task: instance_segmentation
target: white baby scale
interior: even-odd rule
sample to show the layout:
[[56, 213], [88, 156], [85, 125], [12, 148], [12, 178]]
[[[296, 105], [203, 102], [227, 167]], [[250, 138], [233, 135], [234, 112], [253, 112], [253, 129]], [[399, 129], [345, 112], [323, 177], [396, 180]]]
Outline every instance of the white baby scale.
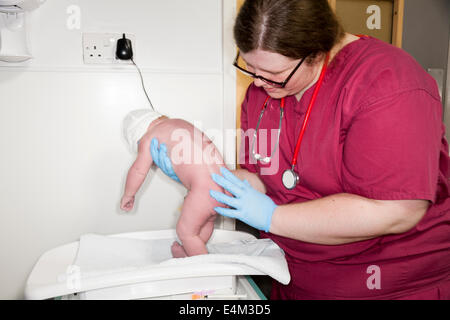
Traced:
[[173, 259], [170, 253], [170, 245], [176, 238], [175, 229], [118, 234], [109, 236], [87, 235], [78, 241], [52, 249], [41, 256], [28, 278], [25, 290], [25, 299], [203, 299], [233, 299], [258, 300], [266, 298], [248, 275], [269, 275], [283, 283], [289, 283], [290, 277], [283, 251], [269, 239], [257, 239], [252, 235], [242, 232], [216, 229], [208, 243], [208, 250], [210, 254], [185, 258]]

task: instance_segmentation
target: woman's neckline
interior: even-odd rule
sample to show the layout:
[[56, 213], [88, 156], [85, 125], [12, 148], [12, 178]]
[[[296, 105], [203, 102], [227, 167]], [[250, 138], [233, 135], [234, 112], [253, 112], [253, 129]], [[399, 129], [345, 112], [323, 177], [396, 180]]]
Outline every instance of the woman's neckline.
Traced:
[[[328, 66], [331, 66], [337, 59], [337, 57], [349, 50], [349, 46], [363, 38], [364, 37], [359, 37], [352, 34], [346, 33], [342, 41], [334, 47], [331, 51], [330, 58]], [[306, 91], [307, 91], [316, 84], [319, 78], [321, 69], [322, 69], [325, 58], [321, 61], [321, 66], [318, 71], [313, 81], [303, 90], [295, 95], [296, 101], [299, 102], [303, 96]], [[333, 52], [334, 49], [334, 54]]]

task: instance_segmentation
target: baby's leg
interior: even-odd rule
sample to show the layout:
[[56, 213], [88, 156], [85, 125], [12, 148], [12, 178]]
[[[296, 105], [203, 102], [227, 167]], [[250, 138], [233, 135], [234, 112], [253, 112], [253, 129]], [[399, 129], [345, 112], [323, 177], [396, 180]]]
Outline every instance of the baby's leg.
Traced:
[[171, 247], [171, 252], [173, 257], [176, 258], [182, 258], [187, 257], [187, 254], [184, 249], [182, 245], [181, 245], [176, 241], [174, 241]]
[[207, 221], [201, 229], [200, 232], [200, 237], [204, 243], [207, 243], [211, 236], [214, 228], [214, 225], [215, 215]]
[[[214, 228], [214, 223], [215, 217], [211, 219], [201, 228], [199, 238], [206, 244], [211, 236]], [[180, 245], [176, 240], [172, 245], [171, 250], [173, 257], [178, 258], [187, 257], [188, 255], [184, 249], [182, 245]]]
[[[211, 235], [214, 225], [213, 219], [214, 213], [214, 203], [209, 196], [208, 192], [191, 190], [185, 198], [180, 218], [176, 227], [177, 234], [182, 243], [184, 250], [188, 256], [207, 254], [206, 243]], [[172, 253], [179, 254], [179, 249], [174, 243]]]

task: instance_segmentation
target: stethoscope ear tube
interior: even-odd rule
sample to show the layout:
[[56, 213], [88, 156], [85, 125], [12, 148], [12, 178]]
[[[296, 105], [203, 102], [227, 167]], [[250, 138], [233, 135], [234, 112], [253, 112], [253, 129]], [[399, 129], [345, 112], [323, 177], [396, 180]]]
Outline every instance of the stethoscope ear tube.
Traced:
[[270, 156], [263, 157], [263, 156], [255, 151], [255, 144], [257, 139], [259, 127], [270, 97], [271, 96], [268, 96], [265, 101], [262, 108], [253, 136], [252, 146], [251, 147], [251, 151], [254, 159], [258, 161], [262, 162], [266, 164], [270, 162], [271, 159], [275, 153], [278, 147], [280, 137], [282, 121], [284, 114], [284, 98], [281, 99], [280, 113], [279, 124], [279, 128], [277, 132], [277, 138], [276, 143], [270, 155]]

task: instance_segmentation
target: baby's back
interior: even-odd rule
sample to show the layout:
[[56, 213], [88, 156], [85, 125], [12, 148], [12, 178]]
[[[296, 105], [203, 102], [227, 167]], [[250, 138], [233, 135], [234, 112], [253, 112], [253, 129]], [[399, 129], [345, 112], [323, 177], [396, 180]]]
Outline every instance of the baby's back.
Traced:
[[223, 159], [213, 143], [203, 132], [196, 128], [190, 123], [181, 119], [171, 119], [165, 118], [156, 120], [150, 127], [146, 134], [140, 141], [149, 143], [153, 138], [157, 138], [160, 144], [162, 143], [166, 144], [168, 155], [171, 160], [175, 173], [183, 184], [190, 190], [195, 187], [199, 187], [218, 190], [218, 186], [211, 180], [211, 173], [220, 173], [219, 168], [224, 165]]

